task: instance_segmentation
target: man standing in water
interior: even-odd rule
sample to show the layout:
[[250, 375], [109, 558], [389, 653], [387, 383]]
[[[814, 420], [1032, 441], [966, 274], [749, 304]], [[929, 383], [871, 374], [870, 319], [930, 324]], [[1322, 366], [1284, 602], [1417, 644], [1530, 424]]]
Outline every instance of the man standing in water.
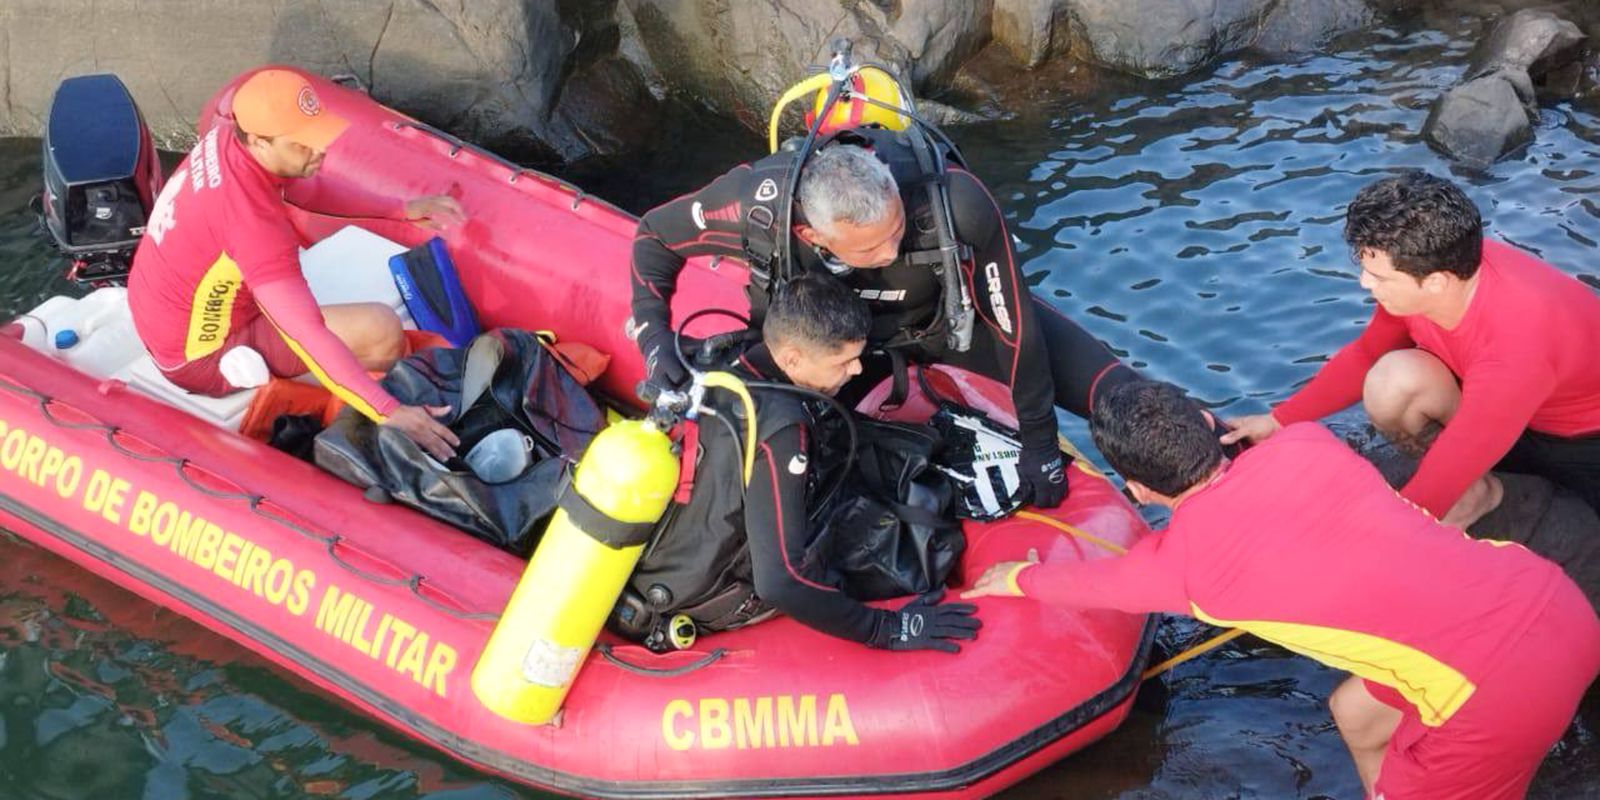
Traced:
[[[283, 206], [319, 169], [328, 149], [349, 124], [324, 109], [315, 90], [302, 74], [286, 69], [263, 69], [238, 86], [232, 104], [235, 122], [211, 128], [173, 174], [155, 203], [129, 277], [129, 304], [138, 335], [167, 380], [198, 395], [219, 396], [257, 384], [246, 379], [240, 386], [228, 377], [236, 363], [262, 362], [272, 375], [291, 378], [310, 371], [342, 400], [372, 420], [400, 430], [440, 460], [451, 457], [456, 435], [434, 418], [446, 410], [402, 405], [366, 373], [387, 370], [403, 355], [404, 343], [399, 318], [386, 306], [375, 302], [319, 307], [299, 269], [300, 240]], [[463, 218], [459, 204], [450, 197], [434, 196], [387, 203], [359, 214], [447, 225]]]
[[1339, 351], [1307, 385], [1270, 413], [1229, 420], [1234, 428], [1221, 441], [1264, 440], [1287, 424], [1321, 418], [1360, 399], [1374, 425], [1399, 448], [1422, 459], [1415, 476], [1401, 490], [1405, 496], [1448, 523], [1466, 527], [1499, 504], [1503, 488], [1489, 469], [1542, 475], [1600, 509], [1600, 298], [1584, 284], [1519, 249], [1482, 237], [1480, 212], [1456, 185], [1418, 171], [1366, 185], [1349, 206], [1344, 235], [1361, 267], [1360, 282], [1378, 304], [1363, 335]]
[[1389, 488], [1377, 471], [1320, 425], [1296, 423], [1229, 462], [1204, 413], [1171, 384], [1139, 381], [1112, 388], [1096, 406], [1090, 425], [1095, 442], [1137, 501], [1172, 509], [1168, 528], [1142, 540], [1124, 556], [1085, 561], [1006, 562], [992, 566], [963, 597], [1023, 596], [1060, 606], [1190, 614], [1212, 624], [1234, 626], [1353, 675], [1334, 692], [1329, 704], [1369, 796], [1403, 799], [1499, 800], [1522, 797], [1545, 753], [1564, 733], [1586, 688], [1600, 669], [1600, 620], [1576, 585], [1553, 564], [1516, 545], [1471, 539], [1431, 519]]

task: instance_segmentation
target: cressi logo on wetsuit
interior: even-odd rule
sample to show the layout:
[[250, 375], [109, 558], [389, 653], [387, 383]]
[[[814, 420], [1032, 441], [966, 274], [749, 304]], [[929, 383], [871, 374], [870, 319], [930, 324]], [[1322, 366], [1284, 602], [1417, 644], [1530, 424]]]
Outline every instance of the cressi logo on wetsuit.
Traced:
[[990, 305], [995, 322], [1006, 335], [1013, 335], [1014, 330], [1011, 320], [1011, 316], [1006, 304], [1000, 270], [997, 262], [991, 260], [984, 268]]

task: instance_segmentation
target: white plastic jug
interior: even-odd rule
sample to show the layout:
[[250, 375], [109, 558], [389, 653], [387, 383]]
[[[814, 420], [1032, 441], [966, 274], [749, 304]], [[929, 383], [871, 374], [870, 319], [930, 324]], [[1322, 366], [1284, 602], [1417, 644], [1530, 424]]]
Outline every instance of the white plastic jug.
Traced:
[[57, 357], [84, 373], [100, 378], [107, 378], [145, 353], [129, 315], [112, 313], [108, 310], [87, 321], [87, 328], [76, 330], [79, 341], [75, 346], [57, 352]]
[[534, 443], [532, 439], [515, 428], [502, 428], [483, 437], [462, 459], [479, 479], [489, 483], [503, 483], [517, 478], [531, 466]]
[[21, 341], [25, 346], [38, 352], [48, 352], [50, 347], [47, 327], [43, 320], [30, 314], [17, 318], [14, 322], [22, 327]]

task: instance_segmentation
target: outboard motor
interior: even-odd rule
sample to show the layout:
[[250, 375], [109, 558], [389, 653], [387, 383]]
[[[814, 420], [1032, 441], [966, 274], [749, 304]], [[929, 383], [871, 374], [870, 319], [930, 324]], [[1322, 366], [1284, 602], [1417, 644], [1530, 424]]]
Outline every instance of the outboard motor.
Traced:
[[125, 85], [113, 74], [73, 77], [60, 83], [52, 100], [43, 138], [44, 185], [40, 208], [43, 225], [62, 253], [73, 262], [68, 278], [87, 287], [123, 285], [162, 180], [161, 167], [149, 130]]

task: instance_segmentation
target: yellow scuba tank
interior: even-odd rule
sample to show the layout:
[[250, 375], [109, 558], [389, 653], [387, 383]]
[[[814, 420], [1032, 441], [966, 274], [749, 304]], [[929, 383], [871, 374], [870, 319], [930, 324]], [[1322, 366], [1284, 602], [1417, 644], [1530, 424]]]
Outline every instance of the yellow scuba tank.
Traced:
[[472, 673], [471, 685], [480, 702], [498, 715], [517, 722], [542, 725], [553, 720], [637, 562], [654, 525], [665, 513], [679, 479], [679, 463], [667, 435], [652, 422], [627, 420], [610, 425], [594, 439], [576, 469], [574, 477]]

